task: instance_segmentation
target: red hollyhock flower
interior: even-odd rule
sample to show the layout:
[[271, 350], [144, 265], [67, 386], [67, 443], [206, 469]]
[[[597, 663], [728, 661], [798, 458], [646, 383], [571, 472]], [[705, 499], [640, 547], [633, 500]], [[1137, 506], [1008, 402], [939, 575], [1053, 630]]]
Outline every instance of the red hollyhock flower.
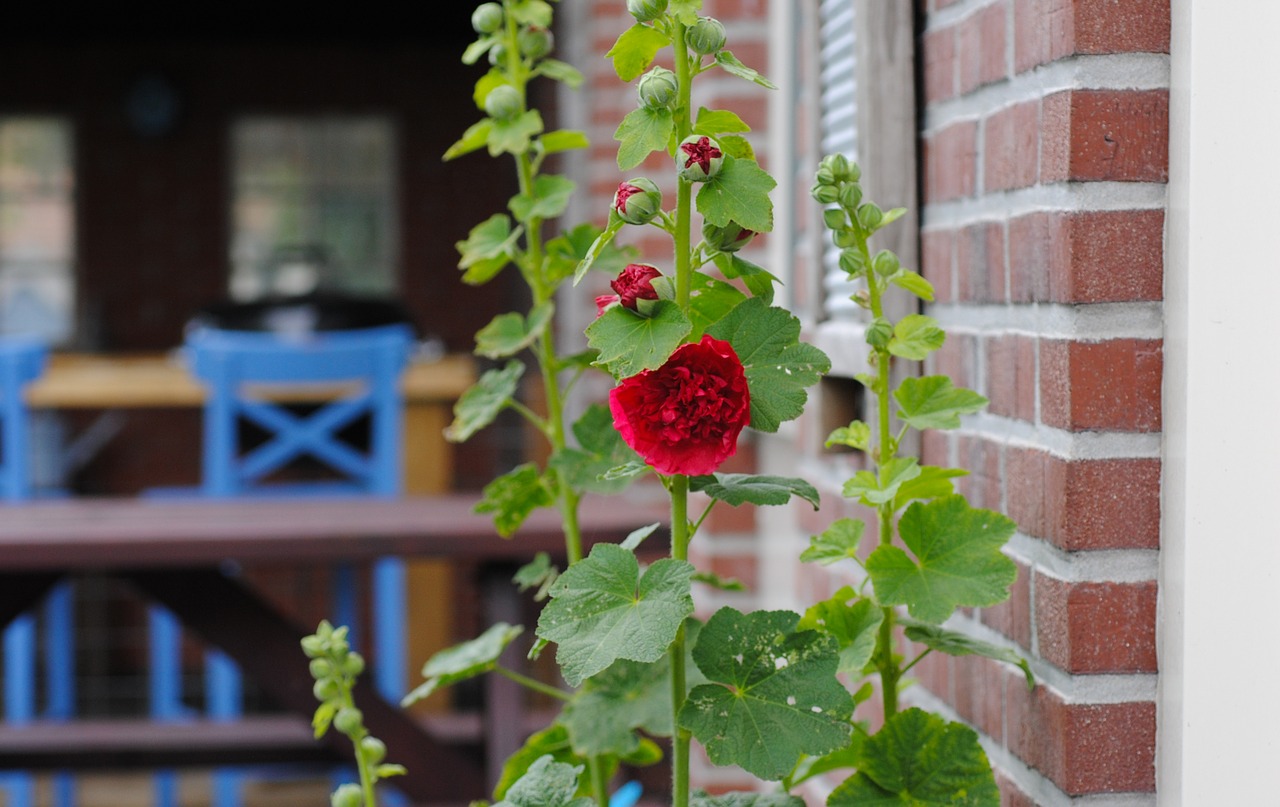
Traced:
[[637, 300], [641, 299], [654, 300], [658, 299], [658, 294], [652, 285], [652, 280], [663, 275], [655, 266], [643, 264], [629, 264], [624, 269], [610, 285], [618, 295], [618, 299], [624, 307], [633, 310], [637, 310]]
[[609, 400], [615, 427], [627, 443], [661, 474], [705, 475], [714, 472], [721, 463], [736, 452], [737, 439], [743, 427], [748, 425], [750, 412], [748, 387], [742, 364], [730, 344], [704, 335], [700, 342], [682, 345], [659, 369], [644, 371], [623, 381], [611, 391]]
[[597, 309], [597, 317], [602, 316], [609, 306], [619, 302], [619, 295], [602, 295], [594, 297]]

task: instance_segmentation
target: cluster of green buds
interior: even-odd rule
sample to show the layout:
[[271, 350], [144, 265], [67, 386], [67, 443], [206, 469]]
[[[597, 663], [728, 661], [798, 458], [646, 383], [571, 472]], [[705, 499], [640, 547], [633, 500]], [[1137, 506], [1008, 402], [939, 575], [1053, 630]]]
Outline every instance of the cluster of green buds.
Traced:
[[650, 22], [666, 13], [669, 0], [627, 0], [628, 12], [639, 22]]
[[314, 680], [313, 693], [320, 703], [312, 720], [317, 738], [323, 737], [330, 725], [351, 740], [355, 749], [361, 784], [347, 783], [340, 785], [331, 796], [331, 807], [370, 807], [373, 803], [373, 787], [377, 780], [406, 773], [403, 766], [383, 763], [388, 749], [381, 740], [369, 734], [364, 725], [363, 714], [355, 705], [352, 694], [355, 682], [366, 666], [363, 657], [351, 649], [346, 626], [334, 627], [327, 620], [320, 623], [315, 634], [302, 638], [302, 650], [310, 660], [310, 671]]
[[[471, 19], [472, 26], [488, 50], [489, 61], [492, 65], [499, 66], [506, 62], [509, 42], [504, 41], [504, 29], [507, 23], [507, 13], [501, 2], [484, 2], [473, 11]], [[520, 19], [515, 44], [521, 57], [530, 61], [541, 59], [549, 55], [554, 48], [554, 37], [546, 26]]]

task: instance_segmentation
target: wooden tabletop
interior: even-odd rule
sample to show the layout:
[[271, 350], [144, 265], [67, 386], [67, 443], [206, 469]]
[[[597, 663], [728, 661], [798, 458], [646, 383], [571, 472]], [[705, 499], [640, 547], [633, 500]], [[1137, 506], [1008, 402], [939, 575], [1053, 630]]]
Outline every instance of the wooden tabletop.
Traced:
[[[205, 390], [188, 371], [177, 354], [54, 354], [43, 375], [28, 388], [26, 398], [32, 407], [65, 409], [84, 408], [192, 407], [203, 405]], [[442, 403], [455, 401], [474, 381], [476, 376], [474, 362], [467, 355], [450, 355], [434, 361], [414, 362], [407, 367], [402, 379], [402, 387], [407, 403]]]
[[[218, 565], [224, 560], [308, 562], [370, 559], [383, 556], [456, 557], [490, 560], [528, 560], [537, 550], [563, 555], [563, 536], [558, 513], [549, 509], [536, 510], [512, 540], [497, 537], [490, 517], [471, 512], [478, 497], [469, 493], [379, 500], [326, 498], [259, 501], [229, 501], [111, 498], [79, 498], [0, 505], [0, 571], [18, 572]], [[647, 500], [595, 497], [585, 501], [580, 515], [586, 538], [618, 541], [632, 530], [664, 519], [662, 505]]]

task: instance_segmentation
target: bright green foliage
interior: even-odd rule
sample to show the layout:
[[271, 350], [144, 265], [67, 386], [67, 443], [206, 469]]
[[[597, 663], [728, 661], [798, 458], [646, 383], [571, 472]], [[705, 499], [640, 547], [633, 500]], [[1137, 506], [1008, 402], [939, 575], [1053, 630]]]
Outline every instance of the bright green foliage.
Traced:
[[708, 327], [721, 319], [730, 311], [746, 299], [745, 295], [731, 284], [698, 272], [693, 272], [691, 280], [690, 309], [689, 314], [692, 324], [692, 330], [689, 337], [690, 341], [697, 341]]
[[523, 627], [498, 622], [476, 638], [438, 652], [429, 659], [423, 667], [422, 674], [426, 680], [401, 700], [401, 705], [406, 707], [428, 696], [438, 689], [488, 672], [494, 669], [503, 650], [523, 632]]
[[736, 507], [748, 503], [756, 505], [785, 505], [794, 497], [799, 497], [809, 502], [817, 510], [820, 503], [819, 494], [812, 484], [803, 479], [768, 475], [718, 473], [691, 479], [691, 490], [703, 492], [712, 498]]
[[621, 35], [605, 56], [613, 60], [614, 69], [620, 79], [626, 82], [633, 81], [646, 71], [660, 49], [670, 43], [669, 37], [651, 26], [635, 24]]
[[849, 518], [835, 520], [822, 534], [810, 537], [810, 546], [799, 555], [802, 562], [816, 562], [826, 566], [838, 561], [847, 559], [858, 560], [858, 550], [865, 528], [865, 522]]
[[588, 344], [599, 352], [597, 363], [618, 378], [634, 375], [643, 370], [660, 367], [691, 331], [691, 324], [676, 304], [668, 301], [657, 301], [648, 317], [618, 305], [607, 310], [586, 329]]
[[954, 486], [951, 480], [968, 475], [968, 470], [930, 466], [920, 466], [920, 474], [904, 483], [900, 486], [894, 499], [894, 512], [898, 511], [915, 499], [931, 499], [951, 495], [954, 491]]
[[487, 144], [494, 122], [486, 118], [469, 127], [464, 133], [460, 139], [450, 146], [443, 156], [444, 161], [451, 160], [482, 148]]
[[466, 241], [458, 242], [456, 246], [461, 256], [459, 268], [466, 270], [463, 276], [464, 282], [473, 285], [480, 285], [491, 279], [513, 259], [518, 239], [523, 233], [523, 227], [512, 228], [510, 218], [503, 214], [495, 214], [471, 230]]
[[613, 468], [638, 459], [637, 455], [623, 440], [612, 424], [612, 416], [606, 406], [593, 403], [572, 427], [580, 448], [568, 448], [556, 454], [550, 464], [559, 470], [564, 481], [575, 489], [606, 494], [618, 492], [627, 485], [628, 479], [603, 479], [604, 475]]
[[625, 265], [633, 260], [637, 253], [634, 247], [619, 247], [612, 244], [612, 235], [607, 231], [602, 231], [590, 224], [581, 224], [548, 241], [545, 246], [547, 257], [547, 277], [556, 284], [573, 276], [581, 263], [589, 258], [590, 266], [613, 275], [621, 271]]
[[864, 744], [857, 774], [834, 791], [828, 799], [828, 807], [999, 807], [1000, 798], [988, 760], [972, 729], [914, 708], [892, 717], [881, 730]]
[[740, 278], [754, 297], [761, 298], [767, 305], [773, 302], [774, 284], [781, 282], [776, 276], [759, 266], [743, 258], [737, 253], [729, 255], [719, 254], [715, 256], [715, 262], [717, 266], [727, 278]]
[[558, 568], [552, 563], [549, 555], [545, 552], [537, 552], [532, 561], [521, 566], [513, 576], [512, 580], [522, 592], [536, 587], [533, 599], [538, 602], [545, 600], [550, 586], [557, 579], [559, 572]]
[[523, 776], [507, 789], [504, 799], [496, 803], [493, 807], [591, 807], [595, 804], [590, 798], [576, 796], [579, 787], [578, 779], [584, 768], [554, 761], [552, 755], [546, 755], [534, 762]]
[[558, 644], [557, 659], [566, 681], [573, 686], [611, 666], [618, 658], [650, 663], [661, 658], [674, 639], [683, 620], [693, 612], [690, 578], [695, 568], [685, 561], [662, 558], [640, 575], [638, 560], [633, 553], [611, 544], [597, 544], [588, 557], [569, 567], [549, 590], [551, 599], [538, 620], [537, 636]]
[[533, 510], [549, 505], [553, 502], [552, 494], [535, 464], [525, 463], [496, 478], [484, 487], [482, 500], [474, 507], [476, 513], [492, 513], [496, 530], [504, 537], [510, 537]]
[[544, 28], [550, 27], [553, 15], [553, 7], [545, 0], [518, 0], [510, 5], [510, 12], [517, 22], [522, 24]]
[[751, 298], [742, 303], [708, 331], [713, 337], [730, 342], [744, 367], [750, 391], [750, 426], [759, 431], [776, 432], [781, 423], [799, 416], [807, 400], [806, 388], [817, 382], [819, 377], [830, 369], [830, 361], [819, 348], [799, 342], [800, 321], [784, 309], [772, 307], [759, 298]]
[[777, 89], [775, 85], [755, 70], [745, 65], [729, 51], [721, 50], [715, 56], [717, 64], [727, 72], [755, 83], [769, 89]]
[[759, 232], [767, 232], [773, 229], [773, 206], [768, 194], [776, 185], [776, 181], [753, 161], [726, 155], [720, 171], [704, 183], [697, 196], [697, 208], [706, 220], [717, 226], [725, 226], [732, 220], [746, 228]]
[[894, 500], [903, 485], [920, 476], [921, 470], [915, 457], [898, 457], [883, 463], [876, 474], [871, 471], [859, 471], [844, 484], [843, 493], [845, 497], [855, 499], [872, 506], [881, 505]]
[[906, 359], [923, 360], [930, 353], [941, 347], [945, 340], [945, 333], [933, 318], [922, 315], [908, 315], [898, 322], [894, 328], [894, 334], [888, 345], [888, 351], [892, 354]]
[[890, 282], [901, 288], [926, 301], [934, 301], [934, 289], [931, 283], [916, 272], [906, 269], [902, 269], [889, 278]]
[[950, 630], [934, 625], [903, 620], [906, 637], [912, 641], [923, 644], [932, 649], [954, 656], [976, 655], [1016, 665], [1022, 670], [1029, 689], [1034, 688], [1035, 678], [1028, 661], [1018, 653], [1008, 648], [981, 641], [959, 632]]
[[735, 764], [764, 779], [779, 779], [794, 767], [801, 754], [824, 754], [849, 742], [852, 699], [835, 677], [838, 651], [835, 640], [822, 632], [797, 630], [798, 615], [787, 611], [763, 611], [745, 614], [724, 607], [711, 618], [701, 632], [692, 657], [711, 683], [694, 687], [678, 719], [705, 747], [714, 764]]
[[[857, 762], [860, 757], [863, 744], [867, 738], [865, 723], [860, 731], [855, 730], [848, 745], [823, 756], [803, 758], [796, 767], [783, 781], [783, 786], [788, 789], [792, 788], [808, 779], [834, 771], [856, 768]], [[855, 698], [855, 703], [862, 702]]]
[[674, 17], [678, 18], [684, 25], [691, 25], [695, 23], [703, 5], [702, 0], [670, 0], [668, 8], [668, 13]]
[[574, 130], [556, 130], [542, 135], [538, 140], [538, 147], [543, 154], [553, 154], [570, 150], [584, 149], [590, 147], [590, 141], [582, 132]]
[[989, 403], [988, 399], [970, 390], [954, 387], [950, 378], [943, 376], [929, 376], [920, 378], [906, 378], [893, 395], [900, 407], [897, 416], [915, 429], [954, 429], [960, 426], [959, 416], [980, 411]]
[[[536, 69], [534, 73], [562, 82], [571, 89], [579, 89], [584, 80], [584, 76], [578, 69], [567, 63], [553, 59], [544, 59]], [[571, 148], [586, 148], [585, 142], [580, 146], [574, 146]]]
[[517, 389], [519, 381], [525, 370], [524, 365], [517, 361], [512, 361], [500, 369], [487, 370], [480, 378], [477, 383], [465, 392], [454, 406], [454, 421], [445, 431], [446, 438], [453, 442], [464, 442], [473, 434], [491, 423], [504, 408], [508, 406]]
[[861, 597], [849, 586], [840, 589], [830, 598], [810, 606], [798, 625], [799, 629], [818, 630], [834, 636], [841, 646], [838, 671], [842, 673], [860, 673], [870, 660], [875, 650], [878, 630], [883, 620], [883, 613], [872, 601]]
[[545, 175], [535, 178], [530, 195], [518, 194], [510, 200], [509, 207], [518, 220], [527, 220], [533, 218], [548, 219], [557, 217], [563, 213], [576, 187], [575, 183], [564, 177], [556, 175]]
[[509, 120], [493, 120], [487, 141], [489, 155], [495, 157], [505, 153], [518, 154], [527, 151], [530, 147], [532, 138], [544, 130], [542, 118], [537, 110], [529, 110]]
[[[493, 794], [495, 800], [503, 799], [512, 786], [524, 776], [535, 763], [548, 756], [557, 762], [572, 766], [584, 766], [586, 761], [572, 751], [567, 730], [559, 724], [554, 725], [530, 735], [523, 746], [505, 761]], [[580, 777], [576, 795], [584, 796], [589, 794], [589, 784], [583, 781], [584, 777]]]
[[720, 135], [732, 133], [745, 133], [751, 131], [750, 127], [735, 113], [725, 110], [710, 110], [704, 107], [699, 109], [693, 127], [693, 133], [698, 134], [703, 134], [715, 137]]
[[841, 445], [865, 451], [870, 447], [872, 438], [870, 426], [863, 421], [853, 421], [848, 426], [838, 428], [829, 435], [825, 442], [826, 447]]
[[798, 797], [780, 793], [733, 792], [712, 796], [700, 791], [694, 793], [690, 803], [692, 807], [804, 807], [805, 802]]
[[866, 565], [880, 603], [887, 605], [906, 605], [912, 616], [925, 622], [940, 624], [959, 606], [989, 606], [1004, 600], [1016, 576], [1016, 565], [1000, 549], [1016, 530], [1011, 519], [993, 511], [971, 508], [962, 496], [947, 496], [925, 504], [917, 502], [909, 506], [899, 522], [899, 532], [903, 541], [915, 556], [914, 560], [898, 546], [880, 545], [869, 557]]
[[620, 170], [627, 171], [641, 164], [650, 153], [660, 150], [666, 151], [675, 129], [673, 114], [670, 109], [664, 107], [656, 108], [642, 106], [627, 114], [616, 130], [614, 136], [620, 143], [617, 158], [617, 164]]
[[511, 356], [532, 345], [545, 331], [554, 313], [554, 303], [548, 302], [531, 308], [527, 321], [523, 315], [518, 312], [510, 312], [496, 316], [491, 322], [476, 334], [476, 353], [488, 358], [497, 359]]

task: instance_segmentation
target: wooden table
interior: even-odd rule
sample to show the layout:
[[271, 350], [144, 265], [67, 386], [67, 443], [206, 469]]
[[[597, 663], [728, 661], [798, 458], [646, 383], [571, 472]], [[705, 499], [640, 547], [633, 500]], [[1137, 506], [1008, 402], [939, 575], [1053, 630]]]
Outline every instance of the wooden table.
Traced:
[[[472, 513], [473, 496], [449, 495], [385, 500], [278, 502], [73, 499], [0, 506], [0, 625], [32, 606], [62, 574], [91, 570], [127, 580], [147, 596], [171, 609], [185, 625], [222, 649], [276, 702], [297, 715], [293, 720], [257, 723], [249, 730], [195, 725], [38, 724], [0, 727], [0, 768], [79, 768], [112, 765], [164, 766], [275, 761], [316, 757], [325, 749], [306, 738], [305, 719], [315, 708], [308, 665], [298, 642], [311, 629], [292, 623], [236, 578], [220, 571], [228, 560], [321, 563], [365, 560], [387, 555], [520, 562], [540, 550], [562, 555], [562, 533], [556, 512], [537, 510], [512, 540], [497, 537], [488, 518]], [[370, 730], [390, 746], [389, 760], [407, 765], [410, 774], [395, 783], [416, 802], [462, 802], [485, 795], [484, 771], [478, 761], [439, 741], [417, 719], [378, 698], [366, 683], [357, 696]], [[587, 541], [619, 540], [633, 529], [656, 521], [654, 506], [616, 498], [587, 500], [581, 512]], [[350, 753], [346, 739], [330, 731], [325, 744], [346, 760]]]
[[[206, 391], [184, 366], [179, 352], [120, 354], [59, 353], [52, 355], [46, 371], [26, 392], [27, 403], [34, 408], [62, 410], [126, 410], [173, 407], [202, 407]], [[453, 354], [431, 361], [411, 361], [401, 379], [405, 403], [404, 440], [404, 490], [410, 495], [446, 493], [453, 488], [453, 448], [442, 435], [452, 418], [452, 405], [476, 379], [476, 369], [471, 356]], [[407, 621], [413, 627], [407, 640], [408, 674], [413, 678], [429, 656], [452, 643], [447, 604], [453, 599], [454, 587], [450, 564], [438, 561], [417, 561], [407, 567], [408, 586]], [[419, 711], [447, 708], [447, 695], [443, 693], [418, 706]]]

